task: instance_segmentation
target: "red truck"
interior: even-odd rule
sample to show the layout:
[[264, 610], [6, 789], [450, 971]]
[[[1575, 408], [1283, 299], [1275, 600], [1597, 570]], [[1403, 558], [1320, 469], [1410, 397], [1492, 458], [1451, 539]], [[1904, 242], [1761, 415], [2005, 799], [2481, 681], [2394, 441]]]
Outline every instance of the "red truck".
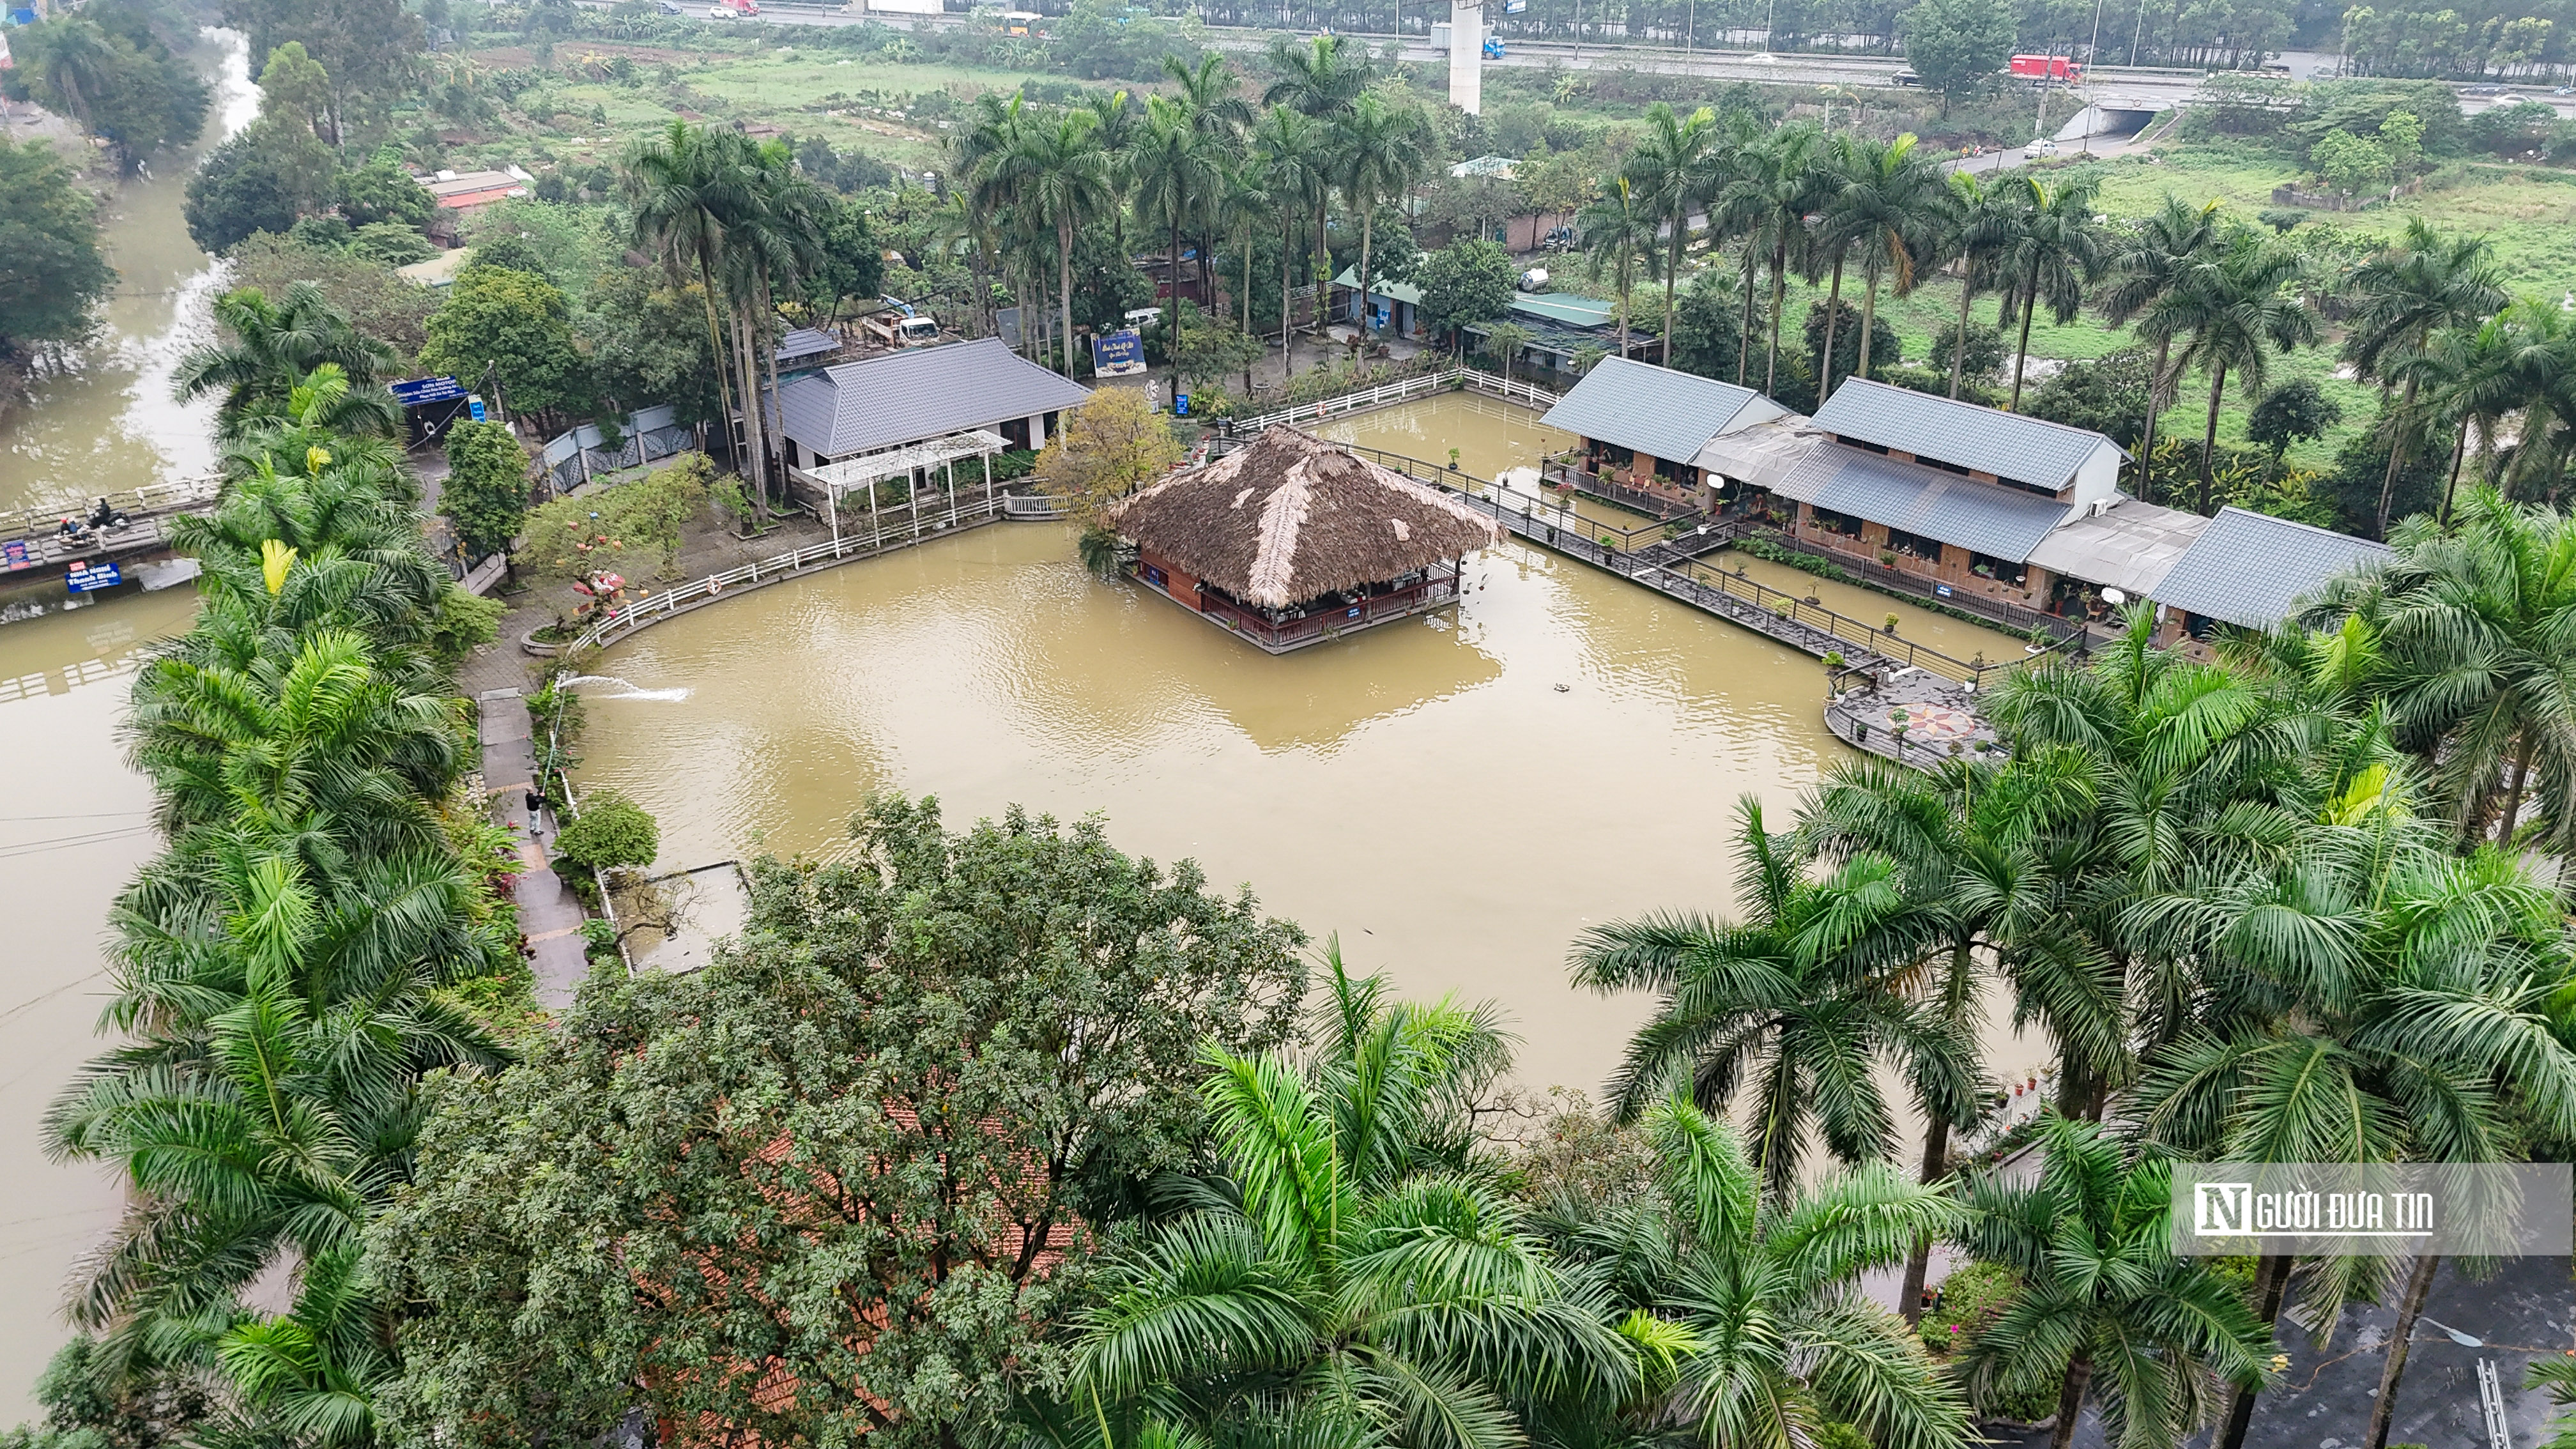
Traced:
[[2033, 54], [2011, 56], [2008, 66], [2008, 73], [2020, 77], [2074, 84], [2081, 82], [2081, 69], [2068, 56]]

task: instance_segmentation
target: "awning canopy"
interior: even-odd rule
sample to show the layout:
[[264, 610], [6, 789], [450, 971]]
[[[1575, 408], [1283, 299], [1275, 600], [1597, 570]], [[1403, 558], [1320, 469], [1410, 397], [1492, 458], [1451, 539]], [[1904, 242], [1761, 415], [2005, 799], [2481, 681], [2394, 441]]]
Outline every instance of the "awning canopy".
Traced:
[[960, 459], [998, 454], [1008, 449], [1008, 442], [994, 431], [973, 429], [902, 447], [844, 459], [800, 472], [828, 490], [836, 502], [842, 493], [875, 484], [882, 480], [948, 464]]

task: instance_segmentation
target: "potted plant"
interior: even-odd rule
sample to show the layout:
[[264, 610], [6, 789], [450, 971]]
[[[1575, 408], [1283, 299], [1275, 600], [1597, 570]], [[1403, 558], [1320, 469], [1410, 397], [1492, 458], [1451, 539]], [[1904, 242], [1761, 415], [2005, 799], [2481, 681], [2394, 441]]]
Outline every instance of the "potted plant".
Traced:
[[1884, 615], [1883, 632], [1892, 636], [1897, 634], [1900, 621], [1899, 615], [1891, 611]]

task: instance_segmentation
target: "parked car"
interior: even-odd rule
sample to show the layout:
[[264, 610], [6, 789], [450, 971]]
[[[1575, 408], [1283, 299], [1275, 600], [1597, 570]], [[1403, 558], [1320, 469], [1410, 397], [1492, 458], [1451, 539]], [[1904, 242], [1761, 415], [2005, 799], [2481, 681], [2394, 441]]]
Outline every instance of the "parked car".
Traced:
[[1904, 87], [1920, 86], [1921, 78], [1918, 73], [1910, 69], [1905, 69], [1897, 72], [1894, 78], [1894, 82], [1897, 86]]
[[2022, 154], [2026, 159], [2035, 159], [2055, 156], [2058, 152], [2057, 144], [2052, 139], [2041, 137], [2034, 139], [2023, 147]]
[[708, 6], [706, 17], [712, 20], [731, 20], [736, 18], [736, 13], [722, 4]]
[[678, 0], [659, 0], [659, 7], [664, 13], [672, 15], [685, 15], [686, 7]]
[[2500, 93], [2500, 87], [2493, 85], [2472, 85], [2463, 88], [2460, 93], [2465, 96], [2492, 96]]

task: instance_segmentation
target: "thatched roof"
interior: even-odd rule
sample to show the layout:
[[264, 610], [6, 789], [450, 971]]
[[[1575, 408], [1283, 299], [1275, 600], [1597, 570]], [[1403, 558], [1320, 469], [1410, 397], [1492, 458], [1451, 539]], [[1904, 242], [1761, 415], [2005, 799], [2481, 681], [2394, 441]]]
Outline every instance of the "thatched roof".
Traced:
[[1251, 446], [1146, 489], [1118, 506], [1111, 518], [1119, 531], [1173, 564], [1247, 602], [1264, 608], [1283, 608], [1330, 593], [1388, 579], [1496, 543], [1500, 529], [1486, 514], [1339, 447], [1286, 427], [1271, 427]]

